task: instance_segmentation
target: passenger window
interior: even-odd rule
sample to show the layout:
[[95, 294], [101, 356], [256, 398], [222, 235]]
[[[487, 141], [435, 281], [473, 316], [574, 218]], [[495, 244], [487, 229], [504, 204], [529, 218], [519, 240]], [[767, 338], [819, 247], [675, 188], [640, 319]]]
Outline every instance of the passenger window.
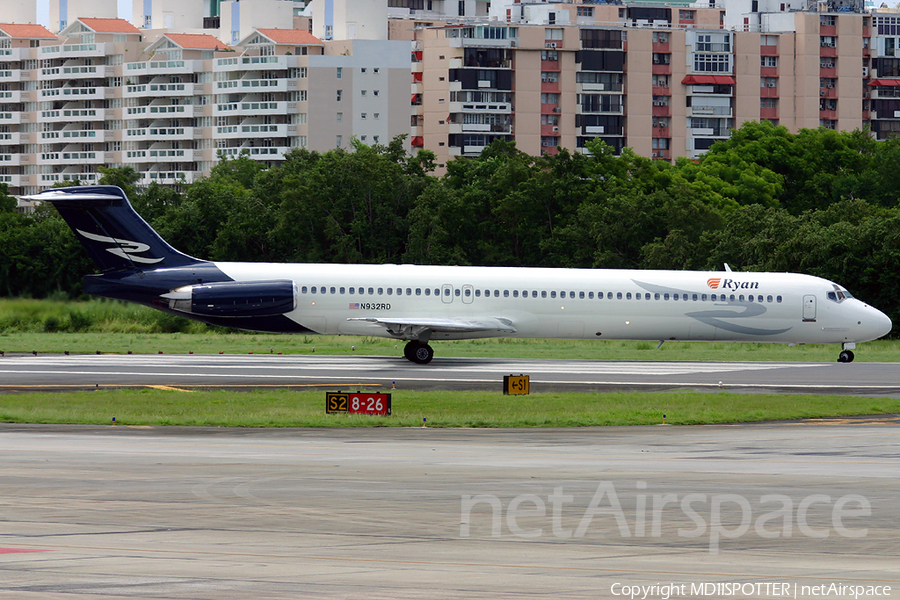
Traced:
[[579, 297], [580, 299], [584, 299], [585, 297], [585, 293], [582, 291], [579, 292]]
[[693, 301], [697, 301], [698, 300], [698, 296], [696, 293], [692, 295], [692, 299]]
[[668, 301], [670, 299], [670, 295], [669, 293], [665, 293], [664, 296], [664, 300]]
[[345, 289], [346, 288], [342, 287], [340, 289], [340, 294], [345, 294]]
[[430, 296], [431, 294], [431, 289], [426, 287], [424, 291], [426, 296]]
[[519, 293], [518, 290], [513, 290], [513, 296], [514, 298], [518, 298]]
[[626, 298], [627, 300], [631, 300], [632, 298], [632, 294], [633, 293], [630, 292], [626, 293]]
[[476, 289], [475, 292], [475, 296], [477, 297], [481, 297], [481, 291], [480, 289]]
[[448, 288], [446, 289], [444, 289], [444, 295], [446, 296], [450, 296], [450, 289]]
[[316, 292], [317, 294], [317, 289], [314, 285], [312, 288], [311, 286], [311, 293], [315, 294]]
[[760, 295], [757, 297], [757, 301], [761, 303], [763, 302], [763, 297], [764, 296]]
[[466, 288], [465, 291], [465, 296], [467, 297], [471, 297], [472, 293], [471, 289]]
[[[436, 296], [440, 296], [440, 290], [437, 288], [435, 288], [434, 291], [434, 295]], [[448, 294], [449, 296], [449, 291]]]
[[591, 291], [589, 292], [588, 293], [588, 299], [593, 299], [594, 297], [594, 293], [595, 292]]
[[495, 298], [499, 297], [500, 293], [499, 290], [494, 290], [494, 294], [493, 294]]
[[509, 290], [505, 290], [503, 291], [503, 295], [506, 299], [507, 298], [509, 297]]
[[336, 292], [335, 286], [330, 288], [330, 293], [333, 294], [337, 293]]
[[598, 299], [602, 300], [604, 297], [604, 293], [602, 292], [598, 292], [597, 297]]
[[780, 295], [779, 294], [776, 298], [776, 302], [779, 303], [783, 302], [782, 301], [782, 296]]
[[707, 301], [707, 294], [702, 294], [701, 297], [701, 301]]
[[458, 288], [456, 288], [454, 292], [455, 296], [458, 297], [460, 296], [460, 289]]
[[374, 295], [374, 288], [370, 287], [368, 289], [368, 294], [370, 295]]
[[749, 297], [749, 302], [754, 302], [754, 297], [755, 296], [751, 295]]
[[773, 297], [770, 295], [768, 295], [767, 298], [767, 302], [770, 303], [773, 301]]
[[743, 294], [739, 296], [739, 300], [740, 302], [744, 302], [744, 296]]
[[619, 292], [616, 294], [616, 298], [620, 300], [621, 300], [623, 296], [621, 292]]
[[541, 291], [541, 297], [543, 298], [547, 298], [547, 291]]
[[411, 288], [407, 288], [406, 291], [406, 295], [412, 295], [412, 291]]
[[387, 294], [389, 295], [393, 295], [393, 288], [387, 288]]
[[660, 294], [659, 293], [655, 293], [654, 295], [654, 299], [657, 300], [661, 299], [660, 298]]
[[556, 293], [555, 291], [551, 291], [550, 293], [550, 297], [552, 298], [556, 298]]
[[532, 298], [537, 298], [538, 296], [538, 292], [535, 290], [533, 290], [532, 293]]
[[302, 286], [301, 291], [301, 293], [306, 294], [308, 290], [306, 286]]
[[355, 293], [355, 289], [354, 287], [350, 287], [349, 290], [349, 294], [353, 294]]
[[729, 300], [733, 302], [736, 298], [734, 294], [731, 294], [729, 298]]

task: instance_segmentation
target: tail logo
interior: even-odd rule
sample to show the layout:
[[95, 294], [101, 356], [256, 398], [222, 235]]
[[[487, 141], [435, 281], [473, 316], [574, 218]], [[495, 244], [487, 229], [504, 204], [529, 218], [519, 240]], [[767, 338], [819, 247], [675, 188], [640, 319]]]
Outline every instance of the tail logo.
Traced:
[[154, 264], [162, 261], [164, 258], [151, 258], [139, 256], [136, 254], [148, 251], [151, 247], [146, 244], [138, 242], [118, 239], [89, 233], [80, 230], [76, 230], [79, 234], [88, 239], [93, 241], [114, 244], [115, 246], [105, 250], [116, 256], [136, 263], [147, 264]]
[[711, 278], [707, 280], [707, 285], [712, 289], [718, 289], [720, 285], [721, 282], [721, 278]]

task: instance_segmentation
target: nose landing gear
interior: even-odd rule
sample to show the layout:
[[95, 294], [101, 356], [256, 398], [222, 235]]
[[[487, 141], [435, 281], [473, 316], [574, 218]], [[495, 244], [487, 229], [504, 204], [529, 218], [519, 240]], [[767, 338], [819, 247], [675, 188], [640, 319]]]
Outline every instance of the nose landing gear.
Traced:
[[844, 363], [848, 363], [854, 361], [854, 353], [850, 350], [843, 350], [839, 355], [837, 362]]

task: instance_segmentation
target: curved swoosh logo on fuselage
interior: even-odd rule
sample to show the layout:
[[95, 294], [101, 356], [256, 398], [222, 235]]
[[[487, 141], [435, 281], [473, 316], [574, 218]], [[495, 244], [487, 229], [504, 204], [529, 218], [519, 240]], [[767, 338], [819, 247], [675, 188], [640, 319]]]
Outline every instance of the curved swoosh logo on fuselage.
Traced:
[[[736, 306], [729, 304], [722, 305], [716, 304], [716, 308], [685, 313], [685, 316], [692, 318], [702, 323], [730, 332], [747, 335], [769, 336], [782, 334], [792, 329], [792, 327], [780, 329], [766, 329], [727, 322], [720, 319], [742, 319], [760, 316], [767, 312], [767, 308], [761, 302]], [[652, 293], [666, 293], [691, 294], [696, 293], [688, 290], [674, 288], [632, 280], [635, 284]]]

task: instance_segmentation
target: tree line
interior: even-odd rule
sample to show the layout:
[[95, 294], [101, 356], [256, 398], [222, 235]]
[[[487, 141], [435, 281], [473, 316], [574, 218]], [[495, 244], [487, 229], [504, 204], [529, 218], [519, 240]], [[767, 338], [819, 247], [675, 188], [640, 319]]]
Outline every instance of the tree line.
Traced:
[[[639, 156], [626, 147], [619, 155], [600, 141], [589, 142], [590, 155], [560, 149], [557, 154], [535, 157], [519, 152], [512, 142], [495, 141], [478, 158], [457, 158], [447, 163], [445, 176], [434, 177], [434, 155], [426, 150], [408, 155], [400, 137], [385, 146], [355, 143], [349, 151], [337, 149], [321, 153], [296, 148], [278, 167], [267, 168], [246, 156], [220, 160], [209, 177], [174, 188], [155, 185], [135, 188], [139, 175], [129, 167], [103, 170], [102, 183], [122, 186], [138, 211], [172, 246], [199, 258], [228, 261], [440, 264], [557, 267], [721, 270], [726, 262], [735, 270], [803, 272], [834, 280], [897, 320], [900, 315], [900, 208], [896, 193], [900, 162], [900, 140], [875, 141], [864, 131], [803, 130], [796, 134], [773, 124], [749, 122], [697, 160], [681, 159], [672, 164]], [[32, 216], [15, 213], [15, 202], [0, 184], [0, 297], [80, 296], [82, 275], [96, 271], [76, 239], [51, 207], [39, 207]]]

